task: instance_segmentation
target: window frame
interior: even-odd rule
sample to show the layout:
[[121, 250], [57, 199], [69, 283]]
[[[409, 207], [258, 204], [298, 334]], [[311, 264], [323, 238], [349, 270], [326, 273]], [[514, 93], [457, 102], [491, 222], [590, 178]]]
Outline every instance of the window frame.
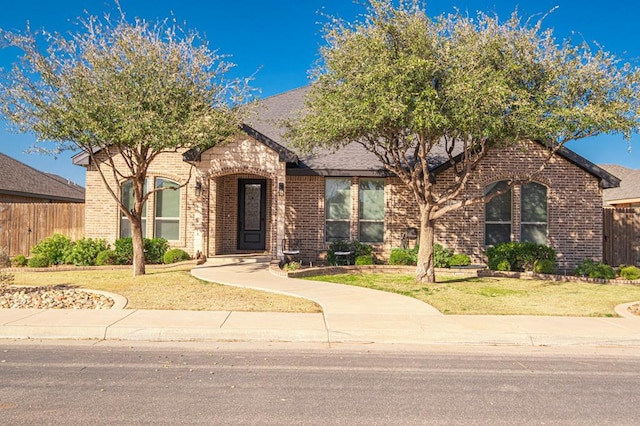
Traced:
[[[385, 178], [360, 178], [358, 188], [359, 217], [358, 218], [358, 235], [359, 241], [367, 243], [378, 244], [384, 243], [385, 233], [385, 211], [386, 207], [385, 200]], [[381, 203], [382, 201], [381, 210], [381, 218], [373, 219], [367, 219], [363, 218], [365, 210], [365, 198], [363, 195], [363, 183], [367, 182], [374, 182], [381, 183], [381, 189], [376, 189], [376, 191], [382, 191]], [[364, 224], [377, 224], [382, 226], [382, 232], [379, 240], [371, 240], [363, 238], [362, 225]]]
[[[352, 212], [351, 189], [351, 178], [345, 177], [326, 177], [325, 182], [324, 207], [325, 209], [325, 242], [329, 243], [334, 241], [349, 240], [351, 239], [351, 224]], [[330, 217], [331, 209], [331, 205], [334, 204], [338, 205], [338, 203], [331, 203], [329, 197], [329, 187], [331, 182], [339, 182], [346, 183], [346, 218], [337, 218], [335, 219]], [[347, 224], [347, 233], [345, 236], [335, 237], [329, 237], [329, 225], [338, 223]], [[345, 191], [345, 189], [336, 188], [337, 191]]]
[[[508, 225], [509, 229], [509, 239], [506, 241], [511, 241], [513, 237], [513, 187], [508, 192], [496, 197], [489, 201], [484, 203], [484, 246], [489, 247], [493, 245], [488, 243], [488, 238], [487, 225]], [[487, 220], [488, 209], [487, 206], [492, 202], [501, 198], [502, 197], [509, 197], [508, 207], [509, 206], [509, 220]], [[500, 180], [502, 181], [497, 181], [485, 186], [485, 196], [491, 194], [494, 188], [503, 183], [509, 182], [506, 180]], [[500, 192], [500, 189], [496, 190]]]
[[[538, 182], [533, 181], [520, 186], [520, 241], [527, 241], [539, 244], [548, 244], [548, 230], [549, 214], [548, 191], [548, 187]], [[545, 221], [524, 221], [523, 217], [525, 198], [524, 193], [525, 187], [532, 185], [540, 187], [544, 189]], [[525, 225], [539, 226], [544, 225], [545, 229], [545, 242], [523, 240], [523, 229]]]
[[[154, 188], [157, 189], [159, 188], [158, 184], [167, 182], [175, 185], [176, 190], [168, 189], [154, 192], [154, 214], [153, 218], [154, 227], [153, 232], [154, 238], [163, 238], [169, 241], [180, 241], [181, 235], [181, 213], [182, 191], [179, 183], [171, 179], [160, 176], [154, 177]], [[161, 205], [160, 200], [164, 195], [163, 193], [168, 193], [171, 191], [177, 192], [177, 212], [178, 216], [159, 216], [158, 210]], [[162, 235], [158, 235], [158, 230], [163, 228], [158, 224], [168, 223], [176, 222], [177, 236], [176, 238], [168, 238]]]
[[[132, 238], [131, 225], [129, 219], [120, 209], [118, 209], [119, 215], [119, 230], [118, 232], [119, 238]], [[133, 181], [130, 179], [121, 183], [120, 188], [120, 201], [128, 208], [132, 209], [133, 205], [130, 206], [124, 202], [124, 194], [125, 186], [131, 186], [131, 201], [133, 204]], [[146, 200], [142, 209], [141, 225], [143, 238], [146, 238], [147, 212], [148, 206]], [[145, 179], [143, 191], [147, 193], [147, 180]], [[122, 230], [129, 230], [125, 235]], [[126, 226], [122, 225], [126, 223]]]

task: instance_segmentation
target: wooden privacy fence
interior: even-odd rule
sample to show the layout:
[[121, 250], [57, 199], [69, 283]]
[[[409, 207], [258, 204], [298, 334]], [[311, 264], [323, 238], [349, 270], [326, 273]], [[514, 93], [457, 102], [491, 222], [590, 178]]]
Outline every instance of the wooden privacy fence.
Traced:
[[85, 205], [78, 203], [0, 203], [0, 247], [10, 256], [15, 256], [19, 254], [28, 255], [31, 248], [40, 241], [56, 233], [62, 234], [74, 241], [84, 237], [84, 219]]
[[640, 208], [603, 208], [603, 257], [604, 262], [615, 267], [621, 264], [640, 266]]

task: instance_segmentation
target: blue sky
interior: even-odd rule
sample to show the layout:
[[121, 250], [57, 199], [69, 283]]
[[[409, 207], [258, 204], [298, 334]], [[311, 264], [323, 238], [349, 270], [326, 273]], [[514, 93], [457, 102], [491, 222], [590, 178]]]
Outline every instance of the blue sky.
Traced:
[[[256, 74], [252, 85], [261, 91], [261, 98], [305, 85], [309, 82], [307, 72], [316, 60], [321, 42], [321, 24], [327, 22], [322, 13], [352, 20], [365, 11], [365, 7], [350, 0], [272, 0], [268, 1], [248, 0], [241, 1], [217, 0], [121, 0], [122, 7], [129, 18], [138, 17], [149, 19], [164, 18], [173, 15], [187, 26], [206, 35], [211, 47], [231, 56], [230, 60], [237, 65], [231, 75], [244, 77]], [[557, 6], [555, 11], [545, 19], [545, 26], [553, 29], [558, 40], [570, 37], [577, 41], [595, 42], [627, 61], [640, 66], [640, 44], [636, 29], [640, 8], [640, 2], [633, 0], [610, 1], [605, 4], [575, 0], [532, 0], [508, 1], [500, 0], [470, 1], [441, 0], [427, 2], [427, 13], [433, 16], [458, 9], [473, 14], [479, 10], [498, 14], [502, 18], [507, 18], [516, 7], [521, 16], [528, 17], [545, 13]], [[45, 28], [50, 31], [66, 32], [74, 28], [73, 22], [86, 11], [97, 16], [114, 10], [114, 3], [107, 0], [21, 0], [4, 2], [0, 16], [0, 28], [7, 30], [23, 30], [28, 20], [32, 28]], [[84, 169], [71, 164], [70, 153], [61, 155], [55, 159], [51, 156], [24, 153], [36, 141], [33, 135], [17, 135], [8, 132], [6, 123], [0, 121], [0, 151], [40, 170], [58, 174], [84, 186]], [[615, 163], [632, 168], [640, 168], [640, 136], [635, 136], [630, 143], [619, 136], [605, 135], [570, 143], [569, 147], [596, 164]], [[0, 67], [7, 69], [17, 58], [16, 51], [0, 50]]]

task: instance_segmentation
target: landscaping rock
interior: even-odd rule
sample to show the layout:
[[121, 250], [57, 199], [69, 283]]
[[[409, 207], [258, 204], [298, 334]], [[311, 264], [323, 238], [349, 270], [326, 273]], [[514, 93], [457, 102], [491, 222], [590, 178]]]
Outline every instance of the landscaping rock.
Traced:
[[112, 308], [114, 304], [114, 300], [103, 295], [75, 289], [64, 286], [34, 287], [13, 287], [8, 287], [0, 288], [0, 309], [108, 309]]

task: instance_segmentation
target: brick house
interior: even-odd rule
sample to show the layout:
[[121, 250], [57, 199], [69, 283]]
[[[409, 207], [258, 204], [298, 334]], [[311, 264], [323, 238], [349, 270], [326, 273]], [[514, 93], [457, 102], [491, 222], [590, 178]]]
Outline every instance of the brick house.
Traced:
[[[304, 156], [287, 146], [279, 121], [300, 110], [308, 88], [301, 88], [265, 99], [244, 126], [245, 136], [202, 152], [190, 151], [161, 155], [149, 170], [148, 184], [174, 187], [187, 181], [192, 164], [195, 170], [189, 184], [180, 190], [156, 193], [147, 203], [145, 226], [146, 236], [166, 237], [172, 246], [182, 248], [191, 253], [201, 252], [208, 256], [239, 253], [266, 252], [274, 258], [282, 257], [282, 239], [302, 239], [301, 256], [306, 261], [320, 260], [332, 239], [351, 239], [373, 244], [379, 256], [387, 258], [392, 248], [401, 246], [403, 235], [409, 227], [419, 227], [417, 209], [409, 192], [397, 178], [385, 171], [375, 157], [358, 144], [352, 144], [336, 152], [326, 151]], [[444, 217], [437, 225], [436, 241], [459, 252], [468, 253], [475, 262], [482, 262], [486, 245], [508, 240], [527, 240], [545, 243], [557, 249], [560, 268], [570, 268], [585, 258], [602, 259], [602, 190], [618, 186], [618, 179], [571, 151], [564, 149], [550, 161], [540, 181], [520, 186], [485, 205], [475, 205]], [[479, 195], [498, 189], [503, 181], [525, 175], [530, 170], [537, 169], [545, 154], [543, 147], [534, 142], [524, 142], [518, 146], [490, 152], [466, 187], [469, 194]], [[87, 167], [86, 236], [111, 241], [128, 234], [129, 229], [86, 156], [78, 155], [73, 162]], [[445, 185], [453, 173], [434, 158], [437, 183]], [[123, 198], [130, 197], [130, 185], [121, 185]]]

